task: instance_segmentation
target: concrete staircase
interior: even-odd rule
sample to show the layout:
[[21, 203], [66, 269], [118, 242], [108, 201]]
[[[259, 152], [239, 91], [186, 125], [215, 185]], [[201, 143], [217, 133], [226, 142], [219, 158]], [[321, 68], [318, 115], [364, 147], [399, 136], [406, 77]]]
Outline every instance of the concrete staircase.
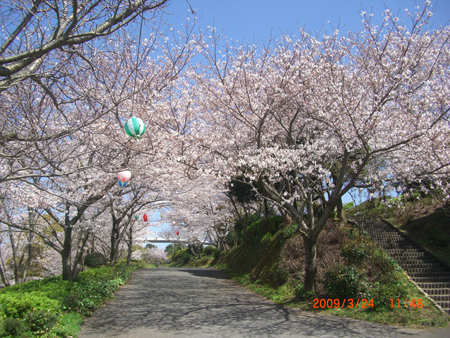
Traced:
[[374, 220], [367, 220], [362, 223], [362, 229], [366, 231], [397, 263], [416, 284], [446, 313], [450, 314], [450, 267], [446, 264], [416, 244], [387, 221]]

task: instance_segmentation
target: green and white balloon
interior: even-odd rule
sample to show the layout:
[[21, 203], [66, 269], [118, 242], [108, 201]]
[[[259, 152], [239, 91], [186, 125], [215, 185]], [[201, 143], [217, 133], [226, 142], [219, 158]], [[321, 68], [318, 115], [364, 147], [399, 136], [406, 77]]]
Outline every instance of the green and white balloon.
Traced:
[[128, 136], [138, 139], [145, 133], [145, 125], [143, 121], [139, 118], [135, 117], [130, 118], [125, 124], [125, 130]]

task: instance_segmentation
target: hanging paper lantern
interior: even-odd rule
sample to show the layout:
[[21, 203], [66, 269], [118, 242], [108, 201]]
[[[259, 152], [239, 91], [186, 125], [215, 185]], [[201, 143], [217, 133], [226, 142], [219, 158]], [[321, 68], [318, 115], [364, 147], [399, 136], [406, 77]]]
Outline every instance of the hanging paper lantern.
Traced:
[[181, 225], [184, 226], [184, 223], [182, 221]]
[[145, 125], [143, 121], [139, 118], [135, 117], [130, 118], [125, 124], [125, 130], [128, 136], [138, 139], [145, 133]]
[[135, 219], [138, 220], [139, 218], [139, 216], [137, 215], [135, 215]]
[[179, 231], [178, 232], [177, 230], [176, 235], [179, 236]]
[[146, 213], [143, 217], [143, 219], [146, 223], [148, 221], [148, 217]]
[[123, 171], [118, 173], [119, 186], [124, 187], [125, 187], [128, 181], [130, 180], [131, 176], [131, 172], [129, 171]]
[[174, 221], [173, 220], [172, 225], [175, 225], [177, 223]]

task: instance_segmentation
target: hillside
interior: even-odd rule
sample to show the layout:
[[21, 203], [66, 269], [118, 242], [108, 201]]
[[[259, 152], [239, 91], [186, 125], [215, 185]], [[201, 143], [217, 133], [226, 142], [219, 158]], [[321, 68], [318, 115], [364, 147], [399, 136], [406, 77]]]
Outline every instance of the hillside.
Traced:
[[[318, 257], [319, 263], [315, 294], [304, 294], [302, 290], [304, 263], [303, 240], [295, 231], [295, 226], [285, 228], [280, 219], [270, 219], [252, 223], [247, 227], [241, 244], [215, 258], [211, 255], [198, 260], [192, 259], [185, 264], [195, 266], [214, 266], [227, 270], [235, 281], [276, 302], [284, 305], [298, 307], [304, 310], [323, 312], [336, 315], [390, 324], [418, 327], [445, 326], [448, 322], [448, 316], [443, 314], [427, 300], [424, 296], [408, 279], [391, 258], [366, 236], [351, 226], [341, 226], [336, 222], [330, 220], [320, 236], [318, 243]], [[395, 218], [394, 213], [388, 214], [385, 208], [375, 205], [369, 217], [390, 218], [396, 220], [396, 224], [411, 235], [422, 234], [429, 240], [433, 226], [446, 233], [444, 227], [448, 218], [443, 217], [437, 204], [430, 200], [409, 205], [410, 210], [408, 222], [404, 222], [404, 216]], [[320, 299], [331, 299], [336, 302], [340, 299], [359, 298], [371, 298], [376, 305], [374, 309], [324, 308], [313, 308]], [[404, 298], [412, 300], [423, 299], [423, 307], [419, 308], [398, 309], [391, 306], [390, 299]], [[347, 211], [348, 216], [352, 219], [352, 213], [358, 212], [358, 207]], [[428, 248], [436, 247], [436, 241], [428, 241]], [[446, 246], [441, 241], [438, 246], [445, 254]], [[429, 214], [423, 214], [427, 202]], [[347, 294], [338, 292], [343, 289]]]

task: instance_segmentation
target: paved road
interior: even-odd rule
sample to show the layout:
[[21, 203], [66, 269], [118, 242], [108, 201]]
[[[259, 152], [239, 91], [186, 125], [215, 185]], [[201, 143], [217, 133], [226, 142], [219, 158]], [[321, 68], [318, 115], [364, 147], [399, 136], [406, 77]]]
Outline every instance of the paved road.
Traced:
[[124, 338], [211, 337], [359, 337], [420, 337], [435, 338], [450, 337], [450, 328], [427, 331], [407, 329], [300, 311], [274, 304], [233, 283], [220, 271], [213, 269], [189, 268], [160, 268], [135, 271], [130, 282], [118, 291], [115, 300], [107, 304], [86, 321], [80, 333], [79, 338], [119, 337]]

